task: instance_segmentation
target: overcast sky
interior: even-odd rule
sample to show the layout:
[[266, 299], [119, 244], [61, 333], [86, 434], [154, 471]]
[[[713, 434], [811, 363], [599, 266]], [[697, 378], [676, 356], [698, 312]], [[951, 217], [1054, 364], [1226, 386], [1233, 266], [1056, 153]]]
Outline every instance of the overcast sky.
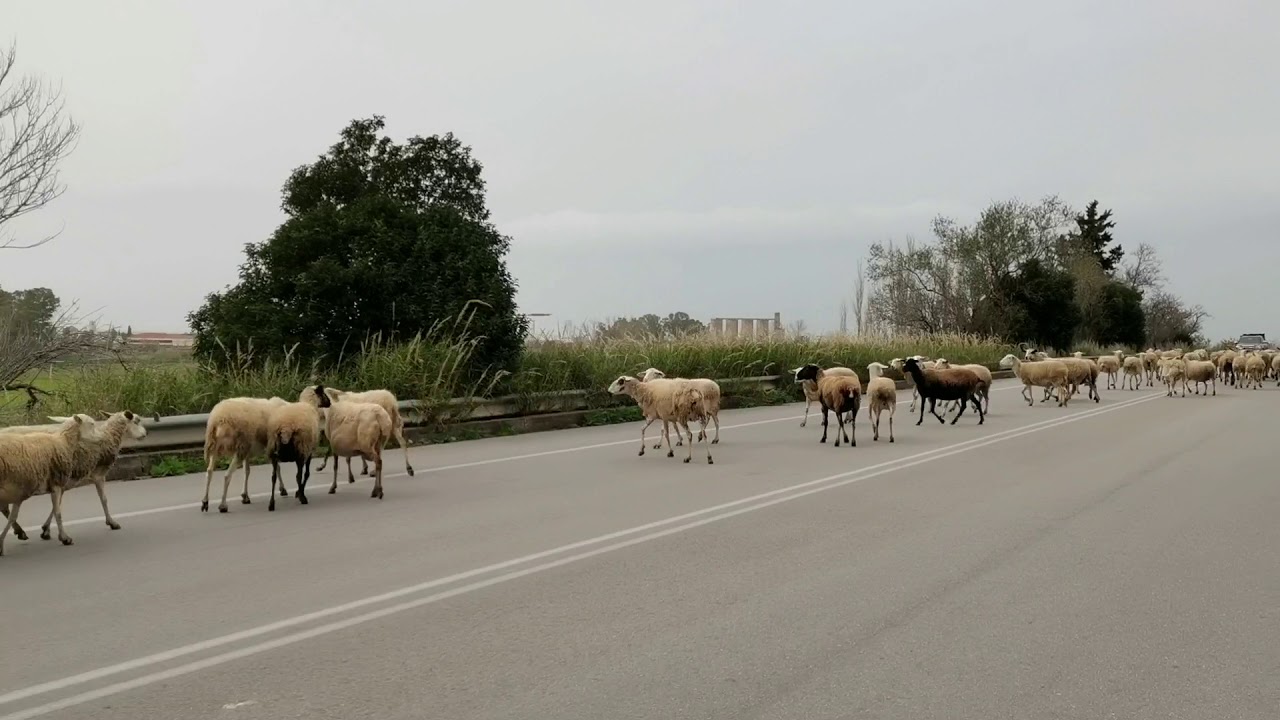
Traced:
[[649, 2], [330, 0], [280, 1], [0, 0], [0, 42], [17, 39], [20, 69], [62, 81], [68, 108], [85, 127], [81, 145], [64, 167], [67, 194], [20, 228], [30, 234], [65, 228], [58, 240], [35, 251], [0, 251], [0, 288], [43, 286], [136, 331], [179, 331], [206, 294], [235, 281], [244, 243], [265, 239], [280, 221], [279, 188], [291, 169], [323, 153], [350, 119], [383, 113], [394, 138], [454, 131], [484, 164], [494, 220], [514, 240], [510, 259], [522, 309], [569, 321], [682, 310], [698, 317], [781, 315], [819, 329], [834, 328], [855, 265], [872, 241], [929, 236], [929, 218], [943, 212], [969, 223], [991, 200], [1057, 194], [1079, 206], [1094, 198], [1115, 211], [1116, 236], [1126, 248], [1146, 240], [1158, 248], [1174, 291], [1212, 312], [1207, 328], [1214, 338], [1258, 330], [1280, 336], [1268, 273], [1280, 264], [1280, 41], [1280, 3], [1235, 1], [918, 2], [653, 0]]

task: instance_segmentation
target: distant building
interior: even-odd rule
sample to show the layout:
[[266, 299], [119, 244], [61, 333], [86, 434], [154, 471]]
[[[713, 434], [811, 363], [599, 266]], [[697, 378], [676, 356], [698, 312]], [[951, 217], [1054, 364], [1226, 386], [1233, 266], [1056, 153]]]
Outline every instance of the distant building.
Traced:
[[144, 346], [173, 347], [192, 347], [194, 343], [194, 335], [188, 334], [147, 332], [134, 333], [126, 339], [126, 344]]

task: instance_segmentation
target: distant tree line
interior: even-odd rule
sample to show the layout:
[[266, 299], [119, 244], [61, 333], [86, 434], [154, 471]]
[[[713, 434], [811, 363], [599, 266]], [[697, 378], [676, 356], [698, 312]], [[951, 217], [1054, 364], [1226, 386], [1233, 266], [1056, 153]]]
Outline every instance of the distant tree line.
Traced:
[[993, 203], [969, 226], [941, 215], [932, 222], [934, 242], [876, 243], [870, 247], [865, 290], [855, 287], [855, 303], [864, 299], [868, 325], [886, 330], [957, 331], [985, 334], [1066, 352], [1078, 344], [1140, 346], [1205, 345], [1201, 331], [1206, 312], [1199, 306], [1189, 306], [1166, 288], [1158, 255], [1146, 242], [1127, 252], [1112, 234], [1116, 225], [1111, 210], [1100, 210], [1097, 199], [1078, 212], [1053, 195], [1033, 204], [1016, 199]]
[[597, 323], [593, 334], [600, 339], [648, 338], [657, 339], [677, 339], [706, 332], [707, 325], [683, 312], [673, 312], [662, 318], [654, 313], [632, 318], [619, 318], [607, 323]]

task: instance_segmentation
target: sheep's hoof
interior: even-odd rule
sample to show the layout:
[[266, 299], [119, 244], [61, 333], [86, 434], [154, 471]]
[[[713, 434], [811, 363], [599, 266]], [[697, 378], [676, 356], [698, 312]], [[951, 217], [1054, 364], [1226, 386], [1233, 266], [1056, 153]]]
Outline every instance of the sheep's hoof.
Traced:
[[375, 488], [371, 493], [371, 498], [379, 499], [383, 499], [383, 494], [381, 489]]
[[15, 536], [20, 540], [25, 541], [29, 539], [27, 533], [20, 531], [16, 531]]
[[643, 456], [645, 453], [645, 449], [642, 447], [638, 454], [639, 456]]
[[659, 443], [655, 443], [652, 447], [652, 449], [660, 449], [662, 444], [661, 442], [657, 442]]
[[275, 512], [276, 509], [273, 497], [273, 501], [269, 504], [268, 511], [271, 512]]
[[51, 539], [51, 531], [47, 528], [43, 528], [39, 538], [46, 541]]
[[328, 492], [328, 494], [336, 494], [336, 486], [331, 486], [331, 487]]
[[349, 474], [348, 479], [349, 484], [354, 484], [355, 482], [355, 478], [353, 475]]
[[667, 452], [667, 457], [674, 457], [674, 453], [673, 450], [669, 450], [668, 454]]
[[201, 506], [201, 508], [200, 508], [202, 512], [208, 512], [209, 506], [209, 504], [207, 500], [206, 501], [202, 501]]
[[228, 512], [228, 508], [225, 504], [221, 504], [218, 509], [220, 513], [226, 513]]
[[299, 489], [295, 491], [295, 495], [294, 493], [295, 498], [301, 499], [302, 497], [302, 491], [300, 487]]
[[690, 463], [691, 458], [687, 457], [681, 462], [688, 464], [686, 463]]
[[718, 444], [719, 440], [719, 438], [718, 437], [712, 440], [711, 439], [711, 444]]
[[241, 495], [241, 500], [242, 504], [251, 504], [251, 500], [250, 496], [246, 493]]
[[299, 500], [300, 504], [305, 505], [309, 502], [306, 496], [304, 495], [299, 495], [297, 499]]
[[406, 469], [407, 473], [410, 477], [414, 476], [414, 470], [412, 466], [408, 465], [406, 465]]
[[120, 524], [113, 521], [107, 523], [110, 530], [117, 530], [121, 529]]
[[891, 443], [894, 443], [894, 438], [891, 436], [889, 439], [890, 444]]
[[72, 538], [68, 536], [60, 536], [59, 539], [62, 545], [66, 546], [70, 546], [74, 544], [74, 542]]
[[367, 476], [369, 475], [369, 471], [367, 467], [363, 468], [361, 472], [361, 476]]

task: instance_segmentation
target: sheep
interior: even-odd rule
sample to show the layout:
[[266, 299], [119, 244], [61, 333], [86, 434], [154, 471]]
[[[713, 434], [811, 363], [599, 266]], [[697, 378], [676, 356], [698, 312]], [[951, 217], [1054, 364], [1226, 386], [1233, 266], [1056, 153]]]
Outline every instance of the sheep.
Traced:
[[1264, 362], [1264, 379], [1269, 379], [1273, 366], [1275, 355], [1274, 353], [1267, 351], [1261, 351], [1260, 354]]
[[1099, 356], [1097, 362], [1100, 371], [1107, 375], [1107, 389], [1116, 389], [1116, 379], [1121, 369], [1123, 360], [1123, 352], [1117, 349], [1113, 355], [1104, 354]]
[[[694, 441], [694, 436], [687, 424], [690, 419], [698, 419], [702, 426], [697, 439], [708, 441], [706, 430], [708, 422], [714, 415], [715, 410], [703, 391], [695, 385], [684, 385], [676, 389], [672, 401], [673, 414], [670, 421], [676, 425], [678, 436], [682, 427], [689, 437], [688, 451], [683, 463], [691, 463]], [[707, 441], [707, 464], [714, 464], [710, 447], [711, 443]], [[669, 451], [668, 457], [673, 456]]]
[[1024, 353], [1023, 361], [1027, 361], [1036, 362], [1050, 359], [1050, 355], [1044, 352], [1036, 350], [1033, 346], [1030, 346], [1020, 343], [1019, 347], [1023, 349]]
[[[1068, 367], [1068, 392], [1073, 395], [1077, 393], [1080, 385], [1084, 384], [1090, 386], [1089, 398], [1100, 403], [1100, 396], [1095, 383], [1101, 369], [1091, 360], [1074, 357], [1065, 357], [1058, 360]], [[1052, 388], [1046, 387], [1041, 403], [1051, 398]]]
[[[806, 400], [805, 413], [800, 426], [805, 428], [812, 403], [818, 402], [817, 385], [817, 380], [800, 380], [798, 375], [805, 365], [790, 371], [796, 377], [795, 382], [802, 385], [802, 389]], [[849, 368], [841, 366], [835, 366], [824, 369], [820, 368], [819, 377], [829, 375], [856, 376], [856, 372]]]
[[904, 364], [904, 370], [912, 375], [920, 394], [921, 400], [920, 414], [916, 426], [923, 422], [925, 400], [929, 401], [930, 413], [939, 419], [940, 423], [945, 423], [945, 419], [936, 412], [936, 404], [938, 400], [960, 400], [959, 412], [951, 422], [953, 426], [964, 413], [968, 402], [972, 401], [979, 415], [979, 426], [985, 422], [985, 413], [982, 407], [981, 394], [985, 384], [981, 377], [971, 369], [953, 368], [943, 370], [922, 368], [920, 363], [911, 357]]
[[[353, 402], [373, 402], [383, 407], [393, 421], [393, 436], [404, 453], [406, 474], [410, 476], [414, 476], [414, 469], [411, 464], [408, 453], [408, 442], [403, 432], [404, 424], [403, 418], [399, 410], [397, 397], [390, 391], [385, 389], [366, 390], [361, 392], [347, 391], [329, 387], [324, 389], [332, 404], [344, 399]], [[315, 386], [309, 386], [300, 392], [299, 401], [316, 403]], [[362, 456], [362, 477], [369, 474], [368, 462]], [[329, 455], [326, 456], [317, 472], [323, 471], [327, 465]], [[346, 461], [350, 463], [350, 456]]]
[[[645, 455], [645, 437], [648, 427], [656, 420], [664, 420], [664, 433], [660, 438], [665, 437], [669, 449], [668, 457], [674, 457], [674, 452], [665, 428], [670, 417], [674, 416], [673, 405], [675, 392], [682, 385], [668, 378], [657, 378], [644, 382], [632, 376], [623, 375], [614, 380], [606, 390], [613, 395], [626, 395], [635, 400], [646, 422], [641, 431], [641, 445], [639, 455]], [[653, 448], [658, 449], [662, 440]]]
[[[644, 382], [653, 379], [669, 379], [696, 387], [701, 391], [704, 399], [704, 405], [709, 413], [709, 421], [715, 426], [715, 435], [710, 444], [719, 444], [719, 422], [718, 415], [721, 405], [721, 388], [714, 380], [707, 378], [695, 378], [691, 379], [679, 378], [666, 378], [665, 374], [654, 368], [650, 368], [645, 371]], [[705, 425], [700, 431], [699, 439], [704, 439], [706, 435]], [[677, 432], [677, 446], [683, 444], [683, 437]], [[667, 430], [668, 423], [664, 421], [664, 437], [669, 437]], [[692, 434], [689, 440], [693, 440]]]
[[[214, 406], [207, 421], [204, 445], [204, 459], [207, 464], [206, 475], [206, 490], [201, 503], [201, 512], [208, 512], [210, 488], [216, 463], [221, 457], [230, 457], [231, 461], [224, 479], [224, 489], [219, 509], [222, 514], [228, 512], [227, 497], [232, 476], [240, 464], [244, 465], [244, 490], [241, 497], [242, 504], [250, 504], [249, 488], [250, 459], [265, 450], [267, 443], [267, 418], [272, 409], [288, 403], [284, 398], [274, 397], [267, 399], [244, 397], [233, 397], [221, 401]], [[282, 481], [280, 491], [282, 497], [287, 497], [287, 491]]]
[[1272, 360], [1271, 368], [1277, 379], [1277, 386], [1280, 387], [1280, 354], [1276, 354]]
[[[1123, 384], [1129, 389], [1136, 391], [1142, 383], [1141, 380], [1145, 371], [1145, 364], [1140, 356], [1132, 355], [1124, 358], [1122, 365], [1124, 376]], [[1130, 387], [1130, 380], [1132, 380], [1132, 387]]]
[[65, 545], [72, 545], [72, 540], [65, 532], [61, 518], [61, 502], [66, 483], [72, 479], [75, 448], [80, 440], [84, 423], [80, 416], [73, 416], [62, 423], [58, 432], [12, 433], [0, 434], [0, 505], [11, 507], [4, 529], [0, 533], [0, 556], [2, 556], [4, 540], [15, 523], [23, 503], [31, 496], [46, 491], [51, 493], [60, 541]]
[[1182, 397], [1185, 397], [1186, 381], [1186, 362], [1179, 358], [1168, 357], [1163, 359], [1163, 379], [1166, 385], [1167, 390], [1166, 397], [1173, 397], [1179, 380], [1182, 380]]
[[1227, 349], [1218, 358], [1218, 366], [1220, 375], [1225, 382], [1234, 387], [1236, 383], [1236, 378], [1234, 368], [1234, 361], [1238, 354], [1233, 349]]
[[893, 420], [896, 409], [896, 384], [892, 379], [882, 376], [887, 366], [878, 362], [872, 362], [867, 365], [869, 379], [866, 390], [869, 421], [871, 422], [873, 430], [873, 441], [878, 441], [881, 414], [887, 410], [888, 414], [889, 434], [889, 443], [894, 443]]
[[1250, 353], [1245, 360], [1245, 368], [1246, 388], [1259, 389], [1261, 388], [1267, 365], [1262, 356], [1256, 353]]
[[[1147, 387], [1154, 387], [1158, 366], [1160, 358], [1159, 354], [1152, 350], [1149, 350], [1140, 354], [1142, 361]], [[1117, 351], [1117, 357], [1121, 355], [1120, 351]]]
[[1024, 362], [1012, 354], [1007, 354], [999, 363], [1002, 368], [1011, 368], [1024, 385], [1022, 395], [1030, 407], [1034, 405], [1034, 396], [1030, 388], [1034, 386], [1055, 388], [1059, 402], [1059, 407], [1066, 407], [1070, 397], [1067, 391], [1068, 373], [1067, 366], [1058, 360], [1046, 360], [1034, 362]]
[[1232, 364], [1233, 386], [1242, 387], [1246, 379], [1246, 369], [1248, 358], [1252, 354], [1247, 352], [1246, 353], [1236, 354], [1232, 360]]
[[[325, 417], [325, 434], [328, 439], [329, 447], [326, 459], [335, 456], [343, 458], [358, 456], [367, 461], [373, 460], [375, 484], [370, 497], [383, 500], [383, 448], [395, 432], [395, 422], [381, 403], [350, 400], [344, 397], [323, 410]], [[338, 481], [338, 464], [335, 459], [330, 494], [336, 494]], [[348, 481], [353, 484], [354, 479], [348, 462]]]
[[[989, 413], [990, 395], [990, 390], [993, 378], [989, 368], [981, 364], [966, 364], [952, 366], [944, 357], [936, 360], [935, 369], [947, 369], [955, 367], [971, 370], [977, 374], [985, 382], [982, 391], [982, 397], [984, 401], [984, 411]], [[944, 413], [945, 416], [959, 407], [958, 401], [952, 401]]]
[[[904, 370], [905, 364], [904, 358], [893, 358], [888, 365], [903, 374], [907, 387], [912, 390], [912, 399], [909, 408], [909, 412], [915, 412], [916, 399], [920, 396], [914, 385], [914, 380]], [[934, 369], [937, 362], [928, 360], [924, 355], [914, 355], [907, 359], [914, 358], [925, 369]]]
[[[656, 368], [650, 368], [645, 371], [645, 378], [660, 379], [666, 379], [684, 386], [697, 387], [703, 394], [704, 405], [709, 413], [709, 421], [716, 426], [716, 438], [712, 439], [712, 445], [719, 445], [719, 409], [721, 409], [721, 390], [717, 381], [709, 378], [668, 378], [666, 374]], [[676, 437], [676, 445], [684, 444], [684, 439], [677, 428]], [[707, 428], [704, 423], [703, 429], [698, 430], [699, 434], [698, 439], [703, 439], [707, 434]], [[667, 421], [663, 421], [662, 428], [663, 436], [667, 436]], [[688, 436], [691, 443], [694, 436]]]
[[[816, 381], [820, 405], [823, 413], [823, 434], [819, 443], [827, 442], [830, 411], [835, 413], [838, 425], [834, 446], [839, 447], [842, 436], [851, 447], [856, 447], [856, 416], [860, 407], [862, 390], [860, 380], [855, 376], [818, 376], [820, 371], [815, 364], [802, 367], [796, 378]], [[851, 415], [852, 433], [845, 432], [845, 414]]]
[[1212, 383], [1212, 394], [1216, 397], [1216, 383], [1217, 367], [1212, 361], [1196, 360], [1185, 361], [1185, 368], [1184, 373], [1185, 379], [1191, 381], [1194, 385], [1195, 393], [1199, 395], [1199, 385], [1205, 384], [1205, 396], [1210, 395], [1210, 387]]
[[[113, 531], [122, 528], [110, 514], [105, 492], [107, 474], [116, 461], [126, 435], [135, 440], [146, 438], [147, 432], [142, 425], [142, 417], [126, 410], [109, 415], [101, 424], [84, 414], [77, 415], [82, 421], [81, 437], [75, 447], [70, 480], [64, 490], [71, 490], [92, 482], [96, 488], [103, 511], [106, 525]], [[68, 417], [50, 416], [58, 424], [39, 426], [38, 432], [54, 433], [60, 430], [62, 424], [72, 419]], [[44, 540], [50, 540], [50, 527], [55, 518], [55, 509], [51, 508], [50, 514], [41, 527], [40, 537]], [[27, 540], [26, 533], [14, 519], [14, 534], [21, 540]]]
[[303, 506], [309, 503], [304, 491], [310, 475], [310, 462], [319, 446], [321, 410], [330, 407], [332, 403], [323, 386], [319, 384], [314, 391], [317, 404], [307, 401], [289, 403], [273, 408], [268, 415], [266, 453], [272, 464], [272, 484], [268, 511], [275, 511], [275, 489], [278, 478], [283, 488], [283, 479], [280, 473], [280, 460], [295, 462], [297, 468], [295, 497]]

